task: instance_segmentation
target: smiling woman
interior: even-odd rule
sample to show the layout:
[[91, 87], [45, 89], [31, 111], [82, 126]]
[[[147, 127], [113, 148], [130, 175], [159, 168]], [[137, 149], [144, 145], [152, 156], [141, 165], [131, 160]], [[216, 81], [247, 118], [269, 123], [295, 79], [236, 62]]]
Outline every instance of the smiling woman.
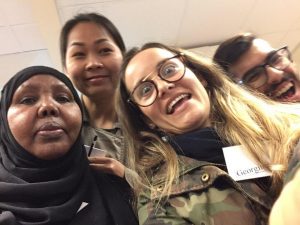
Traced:
[[[80, 225], [87, 224], [104, 224], [108, 225], [117, 224], [135, 224], [135, 218], [129, 203], [123, 199], [124, 195], [112, 186], [108, 175], [93, 174], [89, 167], [86, 153], [80, 135], [82, 123], [82, 106], [76, 91], [71, 82], [65, 75], [49, 67], [35, 66], [24, 69], [11, 78], [2, 90], [0, 124], [0, 224], [5, 225], [9, 224], [14, 225], [37, 224], [41, 225], [68, 224]], [[112, 191], [115, 199], [109, 199]], [[118, 204], [118, 212], [113, 208]]]
[[76, 88], [80, 91], [84, 110], [82, 136], [85, 144], [89, 146], [93, 143], [95, 147], [105, 150], [110, 157], [96, 157], [90, 158], [94, 168], [98, 170], [114, 174], [121, 177], [125, 177], [128, 181], [134, 179], [127, 179], [132, 172], [126, 169], [123, 164], [126, 165], [125, 150], [125, 146], [114, 105], [115, 92], [119, 78], [119, 72], [125, 50], [125, 46], [122, 38], [119, 32], [112, 22], [102, 15], [95, 13], [83, 13], [75, 16], [64, 24], [60, 36], [60, 48], [62, 63], [64, 69]]
[[[136, 190], [138, 201], [138, 214], [140, 224], [192, 224], [197, 225], [210, 224], [265, 225], [273, 202], [281, 188], [282, 176], [287, 164], [289, 156], [300, 136], [300, 118], [294, 105], [285, 105], [266, 99], [262, 95], [248, 92], [230, 81], [219, 67], [208, 60], [185, 51], [156, 43], [148, 43], [140, 49], [133, 49], [125, 57], [121, 72], [121, 80], [118, 92], [118, 115], [123, 126], [124, 135], [128, 143], [129, 166], [139, 172], [146, 187], [142, 191]], [[262, 177], [258, 173], [254, 173], [254, 177], [235, 180], [229, 169], [233, 166], [245, 172], [252, 167], [271, 172], [271, 177]], [[227, 146], [236, 158], [241, 153], [228, 145], [241, 145], [242, 156], [251, 156], [252, 160], [249, 167], [242, 161], [229, 160], [223, 156], [222, 148]]]

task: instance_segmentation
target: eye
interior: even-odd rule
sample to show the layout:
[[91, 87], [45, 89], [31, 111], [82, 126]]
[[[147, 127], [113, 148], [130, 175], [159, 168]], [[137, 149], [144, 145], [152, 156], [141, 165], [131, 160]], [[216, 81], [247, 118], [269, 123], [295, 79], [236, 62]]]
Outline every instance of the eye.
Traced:
[[162, 78], [167, 79], [175, 75], [176, 75], [179, 70], [179, 68], [177, 64], [170, 62], [169, 62], [165, 64], [161, 67], [160, 72], [160, 74]]
[[150, 96], [155, 92], [155, 88], [153, 84], [150, 82], [143, 82], [143, 83], [139, 85], [135, 92], [136, 97], [140, 99], [142, 98], [146, 98]]
[[110, 48], [103, 48], [99, 50], [99, 54], [102, 55], [106, 55], [114, 51]]
[[270, 64], [268, 65], [276, 66], [276, 65], [281, 63], [283, 59], [283, 56], [278, 54], [274, 54], [270, 59], [268, 63]]
[[21, 98], [21, 100], [19, 102], [19, 104], [29, 105], [33, 105], [37, 100], [37, 98], [35, 97], [28, 96]]
[[246, 73], [246, 74], [243, 79], [244, 82], [247, 83], [252, 83], [257, 82], [257, 81], [265, 76], [265, 71], [264, 67], [260, 66], [258, 67], [257, 67]]
[[60, 95], [56, 97], [56, 101], [62, 103], [67, 103], [72, 101], [72, 97], [71, 99], [68, 95]]
[[85, 55], [85, 53], [81, 52], [75, 52], [72, 56], [72, 57], [77, 58], [83, 58]]

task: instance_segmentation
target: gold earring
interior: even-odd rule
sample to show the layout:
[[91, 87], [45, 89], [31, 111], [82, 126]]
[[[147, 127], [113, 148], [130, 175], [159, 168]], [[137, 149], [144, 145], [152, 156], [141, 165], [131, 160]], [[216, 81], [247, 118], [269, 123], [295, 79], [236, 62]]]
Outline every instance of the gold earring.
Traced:
[[152, 123], [150, 123], [148, 124], [150, 129], [155, 129], [156, 127], [156, 125]]

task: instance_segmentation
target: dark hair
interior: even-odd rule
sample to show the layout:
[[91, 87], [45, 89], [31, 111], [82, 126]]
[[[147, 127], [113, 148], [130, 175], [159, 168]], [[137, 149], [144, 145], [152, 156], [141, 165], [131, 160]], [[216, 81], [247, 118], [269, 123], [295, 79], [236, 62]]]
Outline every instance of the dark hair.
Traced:
[[228, 39], [220, 44], [220, 45], [217, 49], [214, 55], [213, 60], [217, 63], [226, 71], [228, 71], [230, 66], [232, 65], [239, 60], [239, 58], [249, 50], [252, 45], [253, 40], [257, 38], [256, 36], [250, 33], [243, 33], [245, 34], [240, 34]]
[[94, 23], [97, 25], [103, 26], [109, 33], [113, 39], [116, 44], [124, 55], [126, 48], [124, 42], [120, 33], [113, 23], [107, 18], [104, 16], [100, 14], [94, 13], [82, 13], [75, 16], [71, 19], [66, 22], [63, 27], [60, 34], [60, 50], [62, 65], [65, 66], [65, 62], [66, 52], [67, 48], [68, 36], [71, 30], [78, 24], [82, 22], [89, 22]]

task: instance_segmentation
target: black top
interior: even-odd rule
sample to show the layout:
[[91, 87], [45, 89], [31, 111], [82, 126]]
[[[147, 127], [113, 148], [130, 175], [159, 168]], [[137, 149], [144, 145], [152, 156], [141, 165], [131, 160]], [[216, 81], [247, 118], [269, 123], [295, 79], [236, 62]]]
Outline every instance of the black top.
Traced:
[[220, 138], [214, 129], [210, 127], [206, 127], [208, 128], [203, 128], [186, 133], [177, 135], [170, 137], [170, 143], [175, 150], [176, 150], [177, 154], [186, 156], [200, 161], [204, 161], [218, 164], [225, 165], [225, 159], [222, 150], [223, 147], [227, 146], [227, 144], [222, 142]]
[[[7, 112], [12, 100], [13, 95], [16, 89], [25, 81], [31, 77], [40, 74], [52, 75], [62, 81], [72, 92], [75, 100], [82, 110], [80, 100], [70, 80], [63, 74], [51, 68], [40, 66], [35, 66], [24, 69], [15, 75], [4, 87], [2, 91], [0, 114], [0, 216], [0, 225], [64, 225], [68, 224], [77, 225], [85, 224], [90, 225], [137, 224], [134, 214], [128, 200], [128, 196], [124, 196], [117, 186], [127, 184], [122, 180], [109, 175], [101, 174], [95, 176], [88, 166], [88, 162], [80, 135], [66, 155], [56, 160], [45, 160], [39, 159], [29, 153], [19, 145], [13, 136], [9, 128], [7, 118]], [[115, 195], [111, 198], [111, 191], [115, 191]], [[116, 179], [120, 183], [111, 183]], [[116, 212], [118, 209], [121, 213]]]

